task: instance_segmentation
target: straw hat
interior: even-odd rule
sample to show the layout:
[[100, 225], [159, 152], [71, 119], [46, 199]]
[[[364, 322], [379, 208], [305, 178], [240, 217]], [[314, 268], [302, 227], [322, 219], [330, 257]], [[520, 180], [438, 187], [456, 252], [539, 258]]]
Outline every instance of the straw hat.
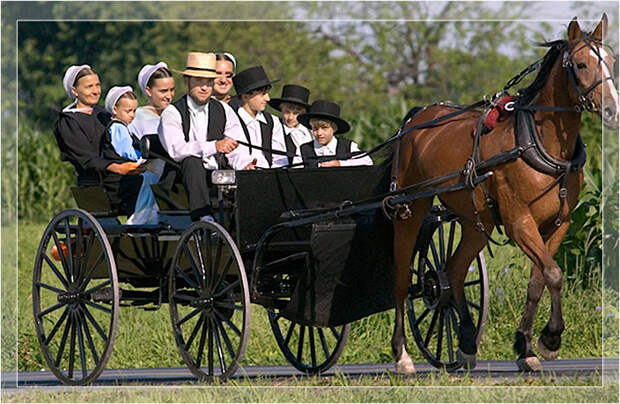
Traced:
[[187, 58], [186, 67], [184, 71], [172, 69], [175, 72], [180, 73], [186, 76], [191, 76], [205, 78], [217, 78], [222, 76], [216, 73], [216, 57], [214, 53], [189, 52]]

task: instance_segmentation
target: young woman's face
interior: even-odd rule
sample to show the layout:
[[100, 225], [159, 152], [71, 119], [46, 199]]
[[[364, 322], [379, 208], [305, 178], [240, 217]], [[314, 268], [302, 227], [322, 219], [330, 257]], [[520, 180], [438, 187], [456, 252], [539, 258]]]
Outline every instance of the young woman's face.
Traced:
[[331, 125], [327, 125], [323, 123], [315, 123], [311, 122], [312, 130], [313, 135], [318, 142], [322, 145], [327, 145], [332, 139], [334, 135], [334, 129]]
[[228, 95], [233, 85], [232, 78], [234, 73], [233, 70], [233, 65], [231, 61], [225, 60], [217, 60], [216, 63], [216, 72], [222, 75], [222, 77], [216, 79], [214, 85], [213, 90], [213, 94], [216, 98], [219, 97], [224, 97]]
[[101, 95], [101, 87], [98, 75], [96, 74], [90, 74], [79, 79], [77, 83], [72, 88], [72, 92], [76, 97], [79, 104], [92, 107], [98, 103]]
[[282, 103], [280, 107], [281, 112], [285, 123], [287, 127], [291, 128], [295, 128], [300, 124], [297, 120], [298, 115], [305, 112], [305, 108], [298, 105], [287, 103]]
[[146, 90], [149, 100], [149, 104], [158, 110], [163, 110], [171, 103], [174, 98], [175, 92], [175, 83], [173, 77], [168, 77], [164, 78], [154, 79], [152, 87], [147, 86]]
[[135, 116], [135, 112], [138, 104], [136, 99], [121, 98], [113, 109], [114, 115], [115, 118], [125, 123], [126, 124], [130, 124], [133, 120]]

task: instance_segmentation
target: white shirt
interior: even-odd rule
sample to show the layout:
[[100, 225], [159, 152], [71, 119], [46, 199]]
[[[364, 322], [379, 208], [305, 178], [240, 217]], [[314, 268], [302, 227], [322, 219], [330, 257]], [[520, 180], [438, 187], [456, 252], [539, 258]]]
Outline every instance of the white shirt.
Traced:
[[[238, 110], [239, 117], [246, 124], [252, 145], [262, 147], [262, 137], [260, 123], [266, 124], [267, 122], [263, 112], [258, 112], [256, 117], [252, 117], [242, 106]], [[262, 168], [275, 168], [288, 165], [288, 159], [286, 155], [272, 154], [272, 163], [271, 167], [264, 155], [262, 150], [252, 148], [251, 158], [257, 160], [256, 166]], [[272, 115], [274, 124], [273, 128], [271, 149], [286, 153], [283, 128], [278, 118]], [[248, 147], [240, 146], [244, 148], [246, 153], [250, 152]]]
[[[295, 156], [293, 159], [293, 164], [302, 163], [302, 159], [299, 147], [303, 144], [313, 141], [313, 137], [309, 129], [302, 124], [298, 124], [297, 128], [293, 128], [283, 125], [284, 132], [286, 136], [290, 136], [293, 142], [296, 147], [295, 152]], [[296, 168], [301, 168], [302, 166], [300, 165]]]
[[[337, 148], [338, 139], [334, 136], [330, 142], [326, 145], [322, 145], [315, 139], [313, 143], [314, 150], [317, 156], [330, 156], [336, 154]], [[358, 158], [357, 159], [355, 155], [353, 158], [346, 160], [339, 160], [341, 166], [349, 166], [374, 165], [372, 160], [367, 154], [366, 156]], [[351, 153], [360, 151], [360, 150], [356, 143], [352, 141], [350, 151]]]
[[[151, 108], [144, 107], [140, 107], [136, 109], [134, 120], [128, 125], [128, 130], [139, 139], [146, 135], [150, 135], [157, 134], [160, 120], [160, 116], [153, 112]], [[153, 163], [152, 163], [149, 169], [151, 171], [159, 176], [161, 176], [164, 170], [165, 162], [159, 158]]]
[[[186, 96], [190, 120], [189, 141], [186, 142], [183, 133], [181, 115], [177, 108], [171, 104], [162, 112], [158, 131], [159, 139], [171, 158], [178, 162], [188, 157], [192, 156], [201, 158], [206, 169], [217, 169], [218, 165], [214, 156], [217, 151], [215, 145], [216, 141], [207, 141], [208, 115], [208, 103], [204, 105], [197, 105], [190, 96]], [[224, 131], [224, 136], [239, 140], [246, 140], [238, 118], [232, 108], [226, 104], [218, 101], [223, 106], [226, 119]], [[226, 155], [231, 166], [236, 170], [242, 169], [252, 161], [244, 147], [237, 147], [234, 151]]]

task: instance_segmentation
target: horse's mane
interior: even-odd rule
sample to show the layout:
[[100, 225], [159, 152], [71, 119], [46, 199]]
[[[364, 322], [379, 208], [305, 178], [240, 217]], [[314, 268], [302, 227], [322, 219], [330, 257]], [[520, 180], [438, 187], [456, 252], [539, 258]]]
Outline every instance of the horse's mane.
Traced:
[[537, 46], [548, 47], [549, 49], [543, 58], [537, 76], [531, 84], [525, 88], [519, 90], [520, 97], [523, 104], [529, 104], [537, 95], [544, 85], [557, 59], [567, 44], [567, 40], [554, 40], [556, 41], [536, 43]]

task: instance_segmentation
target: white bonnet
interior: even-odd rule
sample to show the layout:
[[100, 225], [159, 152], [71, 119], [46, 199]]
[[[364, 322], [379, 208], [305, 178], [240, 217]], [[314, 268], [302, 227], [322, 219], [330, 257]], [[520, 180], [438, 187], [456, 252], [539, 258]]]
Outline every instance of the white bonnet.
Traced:
[[113, 86], [108, 92], [105, 99], [105, 109], [109, 112], [113, 114], [113, 108], [116, 104], [120, 97], [124, 94], [128, 92], [133, 92], [132, 86]]
[[143, 93], [146, 94], [146, 87], [150, 78], [155, 71], [161, 68], [169, 69], [165, 62], [160, 62], [152, 66], [148, 64], [143, 66], [138, 75], [138, 83]]
[[233, 71], [236, 71], [236, 60], [233, 55], [227, 52], [223, 52], [225, 53], [221, 53], [224, 55], [231, 60], [231, 61], [233, 65]]
[[67, 69], [63, 78], [63, 86], [67, 94], [70, 98], [74, 99], [77, 98], [73, 95], [71, 90], [75, 82], [75, 80], [80, 71], [86, 68], [91, 68], [88, 64], [84, 64], [82, 65], [72, 65]]

